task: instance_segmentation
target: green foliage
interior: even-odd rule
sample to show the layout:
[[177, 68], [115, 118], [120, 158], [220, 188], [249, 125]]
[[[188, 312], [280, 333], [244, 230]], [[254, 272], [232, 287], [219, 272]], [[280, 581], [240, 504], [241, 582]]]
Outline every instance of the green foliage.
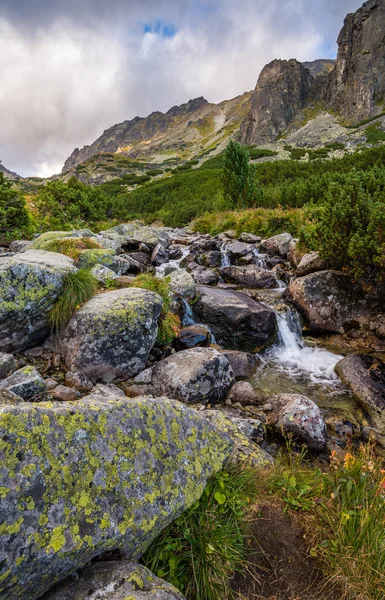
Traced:
[[151, 274], [147, 273], [137, 276], [130, 285], [133, 287], [137, 287], [154, 292], [161, 296], [163, 303], [162, 309], [159, 321], [157, 343], [162, 346], [169, 346], [176, 337], [178, 337], [180, 329], [180, 321], [179, 317], [170, 311], [172, 296], [170, 286], [170, 278], [159, 278]]
[[222, 179], [222, 183], [224, 191], [224, 196], [229, 202], [231, 208], [246, 208], [252, 206], [257, 196], [257, 188], [254, 168], [249, 163], [249, 154], [247, 148], [232, 140], [228, 144], [224, 157]]
[[41, 245], [40, 249], [63, 254], [75, 260], [77, 260], [83, 250], [90, 249], [101, 249], [100, 244], [90, 238], [59, 238], [49, 239]]
[[41, 227], [46, 230], [63, 229], [71, 229], [75, 227], [80, 227], [111, 218], [114, 216], [113, 202], [111, 198], [104, 193], [100, 188], [89, 186], [80, 182], [75, 177], [71, 177], [67, 184], [61, 181], [53, 181], [49, 182], [39, 190], [38, 194], [34, 202], [39, 212], [39, 218]]
[[23, 234], [29, 225], [29, 218], [24, 199], [20, 197], [18, 193], [14, 188], [12, 182], [5, 178], [4, 174], [0, 171], [0, 241], [9, 241]]
[[54, 330], [58, 331], [64, 327], [70, 320], [75, 310], [79, 308], [96, 294], [97, 286], [97, 281], [93, 276], [89, 270], [81, 269], [77, 271], [68, 273], [65, 277], [60, 295], [51, 310], [50, 317], [51, 324]]
[[228, 600], [232, 597], [230, 585], [230, 577], [243, 566], [246, 553], [246, 546], [244, 526], [245, 511], [256, 491], [256, 477], [253, 471], [245, 469], [229, 467], [210, 479], [200, 500], [165, 529], [151, 545], [143, 557], [144, 564], [158, 576], [164, 578], [181, 590], [188, 600]]
[[277, 155], [278, 153], [274, 151], [267, 149], [256, 148], [252, 146], [248, 147], [247, 148], [250, 159], [253, 160], [262, 158], [267, 157], [272, 157]]
[[381, 128], [380, 129], [381, 125], [380, 123], [376, 123], [376, 124], [371, 125], [366, 129], [365, 133], [367, 138], [367, 142], [373, 144], [379, 143], [385, 141], [385, 130], [384, 132]]

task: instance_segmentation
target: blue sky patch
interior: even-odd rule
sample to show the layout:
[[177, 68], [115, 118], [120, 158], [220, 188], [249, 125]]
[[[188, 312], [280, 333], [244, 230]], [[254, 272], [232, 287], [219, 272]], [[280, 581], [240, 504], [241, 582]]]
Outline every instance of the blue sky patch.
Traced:
[[161, 20], [157, 20], [150, 23], [145, 23], [143, 30], [145, 34], [148, 33], [159, 35], [164, 38], [171, 38], [175, 36], [177, 29], [175, 25], [171, 23], [166, 23]]

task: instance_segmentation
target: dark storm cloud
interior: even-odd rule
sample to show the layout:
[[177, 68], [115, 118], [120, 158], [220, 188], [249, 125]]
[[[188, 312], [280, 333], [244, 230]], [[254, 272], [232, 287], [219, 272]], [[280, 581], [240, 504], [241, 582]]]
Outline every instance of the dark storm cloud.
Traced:
[[23, 174], [48, 174], [58, 170], [74, 147], [92, 142], [106, 127], [137, 115], [144, 116], [154, 110], [165, 110], [190, 98], [202, 95], [215, 102], [234, 96], [254, 87], [262, 67], [273, 58], [293, 58], [309, 60], [336, 52], [335, 41], [345, 15], [359, 7], [360, 0], [221, 0], [45, 0], [0, 0], [0, 71], [2, 75], [0, 90], [0, 158], [6, 166]]

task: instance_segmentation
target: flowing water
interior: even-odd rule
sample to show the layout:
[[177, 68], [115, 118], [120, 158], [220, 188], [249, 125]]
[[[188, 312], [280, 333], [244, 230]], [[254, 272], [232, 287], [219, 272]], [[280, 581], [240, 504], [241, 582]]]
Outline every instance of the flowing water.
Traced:
[[181, 252], [182, 250], [182, 255], [180, 259], [171, 260], [157, 267], [156, 268], [156, 276], [160, 278], [167, 276], [170, 272], [181, 269], [181, 263], [184, 258], [189, 254], [190, 250], [189, 246], [180, 246]]

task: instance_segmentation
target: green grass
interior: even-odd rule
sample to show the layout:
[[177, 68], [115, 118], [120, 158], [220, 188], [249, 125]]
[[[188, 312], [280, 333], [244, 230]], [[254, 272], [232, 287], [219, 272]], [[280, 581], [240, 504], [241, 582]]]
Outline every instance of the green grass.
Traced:
[[66, 326], [76, 309], [80, 308], [83, 304], [89, 300], [95, 295], [97, 288], [97, 281], [93, 276], [89, 270], [81, 269], [75, 272], [69, 273], [65, 276], [60, 296], [56, 301], [51, 311], [50, 316], [51, 325], [55, 331], [59, 331]]
[[252, 470], [228, 467], [210, 479], [200, 500], [163, 531], [146, 552], [143, 558], [144, 564], [153, 572], [176, 586], [188, 600], [229, 600], [232, 596], [230, 585], [230, 579], [233, 573], [242, 569], [246, 557], [245, 512], [256, 491], [256, 474]]
[[65, 255], [75, 260], [78, 259], [82, 251], [88, 249], [102, 249], [101, 245], [97, 242], [90, 238], [72, 238], [59, 238], [48, 240], [42, 244], [41, 249], [48, 251], [60, 253]]

